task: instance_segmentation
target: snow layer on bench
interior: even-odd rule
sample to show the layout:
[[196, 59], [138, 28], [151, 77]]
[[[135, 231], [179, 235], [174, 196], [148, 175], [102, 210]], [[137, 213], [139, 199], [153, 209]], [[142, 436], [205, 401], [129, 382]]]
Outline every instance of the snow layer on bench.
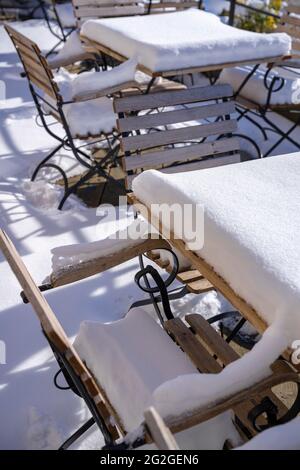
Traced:
[[288, 54], [291, 48], [291, 38], [284, 33], [264, 34], [250, 32], [231, 27], [222, 23], [219, 18], [211, 13], [191, 9], [181, 12], [169, 13], [137, 17], [89, 20], [83, 24], [81, 31], [82, 35], [107, 47], [126, 57], [137, 56], [139, 63], [154, 71], [176, 70], [183, 68], [211, 65], [250, 60], [260, 60], [264, 58], [284, 55]]

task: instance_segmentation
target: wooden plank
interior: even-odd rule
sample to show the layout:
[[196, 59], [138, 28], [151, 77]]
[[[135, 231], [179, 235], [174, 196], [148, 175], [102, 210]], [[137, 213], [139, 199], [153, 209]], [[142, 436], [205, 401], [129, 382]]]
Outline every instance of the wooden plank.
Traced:
[[215, 135], [220, 135], [233, 132], [237, 129], [236, 121], [230, 120], [217, 122], [183, 128], [173, 129], [165, 131], [155, 132], [139, 135], [127, 137], [123, 137], [122, 142], [122, 147], [125, 152], [128, 151], [140, 150], [171, 144], [181, 143], [187, 141]]
[[190, 358], [194, 364], [201, 372], [206, 373], [217, 373], [222, 370], [221, 366], [216, 362], [200, 342], [196, 338], [194, 334], [188, 329], [181, 319], [175, 318], [176, 319], [169, 320], [164, 323], [164, 326], [166, 330], [175, 341], [184, 351]]
[[133, 0], [122, 0], [122, 2], [118, 2], [113, 0], [85, 0], [72, 0], [73, 7], [83, 7], [81, 6], [88, 7], [107, 6], [120, 5], [120, 3], [125, 4], [136, 4], [137, 2]]
[[170, 2], [172, 1], [165, 2], [161, 1], [163, 2], [152, 2], [150, 11], [153, 9], [167, 9], [174, 8], [177, 10], [190, 8], [194, 7], [198, 7], [198, 2], [194, 1], [179, 1], [181, 2], [176, 1]]
[[177, 276], [178, 280], [180, 280], [184, 284], [192, 281], [196, 281], [202, 279], [203, 279], [203, 277], [201, 273], [198, 270], [194, 269], [190, 269], [186, 271], [179, 272]]
[[170, 245], [166, 240], [158, 239], [151, 239], [149, 238], [145, 240], [137, 240], [135, 244], [127, 249], [123, 249], [112, 254], [80, 263], [77, 265], [73, 265], [67, 268], [62, 268], [51, 274], [50, 279], [52, 287], [57, 287], [78, 281], [102, 272], [113, 267], [123, 263], [139, 255], [152, 250], [165, 248], [170, 249]]
[[294, 16], [288, 15], [283, 15], [280, 21], [284, 24], [290, 24], [294, 26], [300, 26], [300, 18], [298, 18]]
[[235, 106], [233, 101], [227, 102], [204, 105], [189, 108], [166, 111], [156, 112], [149, 114], [134, 116], [127, 116], [118, 119], [119, 128], [121, 132], [126, 132], [138, 129], [145, 129], [177, 123], [189, 122], [189, 121], [212, 117], [228, 115], [235, 112]]
[[22, 58], [23, 64], [26, 68], [29, 71], [38, 78], [41, 77], [43, 81], [52, 85], [51, 79], [50, 78], [47, 72], [38, 60], [38, 56], [35, 61], [23, 54], [22, 53]]
[[31, 72], [30, 72], [26, 69], [27, 74], [30, 81], [36, 86], [40, 89], [42, 90], [48, 95], [55, 99], [56, 99], [56, 94], [53, 89], [49, 84], [45, 82], [41, 79], [37, 78], [37, 76]]
[[159, 450], [180, 450], [172, 434], [168, 428], [165, 424], [163, 420], [153, 406], [144, 411], [145, 425], [147, 430], [151, 437], [153, 441], [156, 445]]
[[201, 144], [191, 145], [158, 151], [144, 153], [139, 155], [126, 157], [124, 159], [124, 164], [127, 171], [131, 170], [135, 170], [139, 168], [154, 168], [162, 164], [166, 165], [177, 162], [196, 159], [201, 157], [217, 155], [221, 153], [230, 153], [228, 152], [239, 150], [239, 142], [237, 138], [232, 137], [230, 138], [217, 140], [212, 142], [206, 142]]
[[[173, 173], [185, 172], [190, 171], [211, 168], [225, 165], [229, 164], [240, 163], [240, 154], [235, 154], [231, 155], [218, 156], [195, 161], [179, 165], [175, 165], [165, 168], [160, 168], [159, 171], [170, 174]], [[126, 179], [127, 189], [131, 188], [132, 180], [138, 175], [136, 174], [132, 175], [127, 175]]]
[[116, 98], [114, 104], [115, 113], [120, 113], [145, 110], [163, 107], [179, 105], [223, 98], [233, 97], [233, 90], [231, 86], [226, 84], [224, 85], [218, 85], [192, 88], [188, 89], [169, 92], [170, 93], [164, 92], [151, 93], [144, 95], [139, 95], [121, 98]]
[[210, 282], [204, 278], [202, 279], [189, 282], [187, 286], [189, 291], [192, 293], [196, 294], [208, 292], [212, 290], [214, 288]]
[[[70, 342], [57, 318], [45, 298], [41, 293], [31, 276], [13, 244], [4, 231], [0, 229], [0, 247], [10, 266], [37, 315], [42, 326], [48, 337], [62, 354], [64, 354], [76, 372], [80, 377], [84, 377], [83, 381], [91, 397], [97, 400], [96, 405], [99, 411], [111, 429], [115, 437], [119, 436], [117, 429], [109, 423], [111, 414], [108, 409], [114, 410], [109, 403], [109, 401], [105, 402], [100, 390], [91, 374], [82, 361]], [[122, 428], [120, 418], [114, 413], [115, 417]]]
[[238, 359], [239, 359], [239, 356], [231, 347], [202, 316], [198, 314], [190, 314], [185, 316], [185, 319], [192, 328], [195, 333], [199, 335], [201, 339], [206, 343], [210, 351], [218, 357], [225, 366]]
[[75, 9], [76, 15], [77, 18], [82, 19], [94, 18], [115, 17], [128, 16], [140, 14], [144, 13], [144, 6], [135, 4], [135, 5], [102, 6], [96, 7], [92, 7], [90, 8], [86, 7]]
[[286, 24], [279, 24], [276, 30], [276, 32], [283, 32], [288, 34], [293, 38], [291, 39], [297, 38], [295, 39], [300, 39], [300, 30], [294, 26], [293, 25], [289, 25], [285, 23]]

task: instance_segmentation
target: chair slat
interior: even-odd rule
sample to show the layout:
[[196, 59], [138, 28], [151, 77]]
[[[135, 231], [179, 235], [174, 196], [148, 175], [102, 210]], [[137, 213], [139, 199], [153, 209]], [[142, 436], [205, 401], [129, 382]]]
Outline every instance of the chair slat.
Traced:
[[140, 155], [125, 157], [124, 160], [124, 164], [127, 171], [132, 170], [136, 170], [140, 168], [155, 168], [162, 165], [169, 165], [175, 162], [190, 160], [194, 160], [201, 157], [216, 155], [222, 153], [227, 153], [239, 150], [239, 142], [237, 138], [234, 137], [226, 139], [222, 139], [210, 142], [171, 149], [167, 149], [155, 152], [151, 152]]
[[[120, 5], [120, 2], [119, 2], [112, 0], [84, 0], [72, 0], [73, 7], [98, 7], [107, 6]], [[138, 2], [134, 0], [122, 0], [122, 5], [132, 4], [136, 4]]]
[[276, 30], [278, 32], [283, 32], [289, 34], [292, 38], [293, 39], [300, 39], [300, 27], [298, 30], [294, 25], [284, 24], [279, 24]]
[[296, 5], [288, 5], [285, 10], [289, 13], [293, 13], [299, 15], [300, 15], [300, 6]]
[[148, 128], [177, 123], [184, 122], [211, 117], [222, 116], [233, 113], [235, 110], [234, 102], [225, 102], [223, 103], [211, 104], [209, 105], [171, 111], [167, 111], [139, 116], [131, 116], [118, 120], [118, 124], [120, 132], [126, 132], [138, 129], [146, 129]]
[[151, 4], [151, 10], [154, 9], [168, 9], [173, 8], [177, 10], [180, 10], [195, 7], [197, 8], [199, 4], [197, 1], [179, 1], [181, 2], [175, 1], [171, 1], [165, 2], [161, 1], [156, 3], [157, 2]]
[[236, 130], [237, 126], [236, 122], [231, 120], [227, 120], [225, 121], [217, 122], [189, 127], [170, 130], [133, 136], [129, 137], [123, 137], [122, 142], [122, 146], [124, 151], [142, 150], [148, 148], [171, 144], [178, 143], [219, 134], [223, 134], [230, 133]]
[[167, 106], [173, 106], [181, 104], [185, 104], [209, 100], [232, 97], [233, 93], [232, 87], [226, 84], [224, 85], [217, 85], [213, 86], [192, 88], [187, 90], [180, 90], [169, 93], [165, 92], [151, 93], [144, 95], [139, 95], [115, 99], [114, 104], [116, 113], [120, 113], [150, 109]]

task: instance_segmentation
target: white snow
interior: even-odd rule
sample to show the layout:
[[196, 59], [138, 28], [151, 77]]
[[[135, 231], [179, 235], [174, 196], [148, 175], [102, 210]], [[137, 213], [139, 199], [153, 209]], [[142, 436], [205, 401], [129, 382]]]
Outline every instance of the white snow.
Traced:
[[[143, 411], [153, 403], [152, 393], [159, 385], [171, 379], [193, 373], [199, 375], [196, 369], [190, 360], [147, 313], [140, 308], [135, 308], [130, 311], [124, 319], [110, 323], [104, 324], [93, 322], [85, 322], [81, 324], [79, 332], [74, 343], [74, 347], [85, 362], [105, 391], [115, 409], [121, 418], [123, 425], [127, 431], [132, 431], [140, 425], [143, 420]], [[203, 448], [222, 449], [226, 439], [235, 434], [230, 414], [226, 413], [215, 418], [212, 423], [208, 422], [188, 430], [187, 435], [184, 431], [178, 435], [179, 441], [183, 448]]]
[[137, 60], [133, 58], [107, 71], [96, 72], [96, 71], [85, 72], [77, 76], [72, 82], [72, 95], [74, 99], [84, 98], [85, 94], [98, 93], [105, 89], [121, 85], [127, 82], [134, 81], [137, 64]]
[[[112, 233], [126, 226], [133, 214], [119, 208], [119, 221], [105, 219], [94, 209], [83, 208], [75, 196], [70, 209], [58, 213], [55, 198], [51, 210], [43, 207], [45, 200], [35, 196], [32, 186], [28, 180], [36, 166], [57, 143], [36, 122], [36, 111], [25, 79], [18, 74], [23, 70], [13, 46], [2, 26], [0, 30], [0, 79], [5, 83], [6, 99], [0, 98], [0, 167], [1, 171], [0, 200], [1, 227], [8, 232], [37, 283], [41, 284], [43, 280], [51, 271], [51, 249], [58, 246], [92, 242], [108, 237]], [[3, 257], [0, 253], [0, 277], [6, 281], [0, 283], [0, 338], [6, 345], [6, 364], [0, 364], [0, 399], [1, 403], [0, 444], [1, 449], [55, 448], [90, 417], [89, 412], [83, 402], [74, 393], [59, 391], [53, 387], [53, 375], [58, 369], [52, 353], [40, 330], [39, 324], [31, 307], [23, 305], [19, 295], [20, 287]], [[139, 266], [137, 260], [132, 260], [120, 266], [76, 284], [49, 291], [46, 295], [51, 306], [58, 316], [70, 338], [74, 338], [83, 320], [110, 322], [122, 318], [133, 302], [144, 297], [133, 281]], [[190, 295], [171, 303], [176, 316], [189, 312], [203, 313], [207, 317], [231, 307], [213, 292], [202, 296]], [[51, 34], [43, 21], [36, 20], [13, 24], [19, 31], [35, 40], [43, 51], [48, 51], [57, 41]], [[68, 174], [77, 174], [84, 171], [77, 163], [71, 153], [63, 148], [57, 157], [59, 165], [68, 167]], [[103, 445], [103, 438], [95, 426], [75, 447], [98, 449]], [[255, 138], [261, 146], [270, 146], [274, 137], [272, 133], [268, 133], [268, 141], [264, 142], [258, 130], [246, 122], [241, 122], [242, 130]], [[208, 448], [207, 436], [213, 433], [214, 424], [211, 420], [198, 440], [198, 444]], [[292, 152], [294, 148], [290, 143], [283, 143], [275, 152], [280, 153]], [[292, 123], [277, 115], [273, 115], [281, 128], [287, 128]], [[299, 129], [291, 134], [299, 141]], [[154, 316], [153, 309], [148, 308], [149, 315]], [[188, 441], [198, 433], [191, 432]], [[41, 188], [40, 181], [37, 185], [38, 193]], [[224, 436], [230, 426], [224, 427]], [[53, 127], [58, 133], [62, 134], [59, 128]], [[45, 192], [48, 193], [49, 187], [45, 185]]]
[[236, 450], [300, 450], [300, 417], [297, 417], [290, 422], [282, 425], [280, 425], [264, 431], [253, 438], [248, 442], [242, 446], [235, 449]]
[[274, 57], [289, 54], [291, 47], [291, 38], [284, 33], [264, 34], [250, 32], [231, 27], [222, 23], [218, 17], [210, 13], [198, 10], [191, 9], [185, 11], [136, 17], [89, 20], [85, 22], [81, 28], [81, 34], [86, 37], [108, 47], [126, 57], [136, 56], [139, 63], [154, 71], [176, 70], [183, 68], [212, 65], [243, 60], [259, 60], [270, 56]]
[[[300, 101], [300, 77], [291, 70], [275, 69], [269, 74], [267, 82], [270, 87], [273, 78], [278, 78], [275, 84], [275, 91], [281, 83], [280, 78], [284, 78], [285, 82], [283, 88], [271, 94], [271, 98], [270, 103], [273, 105], [283, 105], [292, 104], [299, 105]], [[268, 91], [264, 84], [264, 78], [267, 70], [266, 67], [260, 67], [249, 80], [240, 93], [240, 95], [256, 103], [263, 105], [267, 103]], [[223, 70], [218, 80], [218, 83], [230, 83], [236, 93], [237, 91], [244, 80], [252, 70], [252, 66], [239, 66], [239, 67], [224, 69]]]

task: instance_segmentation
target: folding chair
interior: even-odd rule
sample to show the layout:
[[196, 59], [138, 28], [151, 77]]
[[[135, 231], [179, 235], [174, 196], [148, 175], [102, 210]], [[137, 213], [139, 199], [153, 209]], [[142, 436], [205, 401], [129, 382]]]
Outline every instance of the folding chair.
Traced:
[[[47, 167], [52, 167], [60, 173], [64, 181], [65, 193], [59, 205], [59, 209], [62, 209], [66, 199], [95, 174], [109, 178], [105, 167], [115, 159], [118, 151], [118, 145], [114, 148], [117, 138], [115, 119], [111, 100], [105, 96], [122, 89], [122, 85], [103, 90], [97, 93], [90, 94], [87, 90], [87, 95], [74, 100], [64, 97], [57, 84], [46, 60], [35, 43], [6, 24], [6, 30], [15, 46], [24, 68], [34, 102], [37, 108], [38, 114], [45, 129], [59, 143], [56, 148], [47, 155], [36, 168], [32, 176], [33, 182], [41, 169]], [[48, 161], [63, 147], [70, 149], [76, 159], [88, 172], [77, 182], [70, 187], [64, 169], [54, 163]], [[109, 150], [106, 156], [99, 162], [95, 161], [87, 152], [82, 150], [82, 145], [75, 144], [77, 139], [83, 141], [88, 145], [93, 144], [97, 141], [107, 142]], [[54, 132], [52, 128], [47, 124], [46, 117], [49, 113], [59, 123], [63, 126], [66, 136], [62, 138]], [[124, 84], [125, 88], [136, 84], [131, 81]]]
[[[166, 318], [162, 322], [163, 329], [141, 309], [134, 309], [123, 320], [106, 325], [99, 323], [83, 323], [73, 346], [51, 308], [35, 284], [12, 243], [4, 232], [0, 230], [0, 247], [22, 287], [27, 298], [37, 314], [43, 332], [51, 347], [70, 388], [83, 398], [93, 416], [60, 447], [66, 449], [96, 422], [103, 434], [107, 449], [124, 448], [136, 448], [157, 438], [157, 432], [154, 428], [153, 419], [146, 413], [146, 425], [142, 424], [146, 398], [126, 393], [135, 389], [135, 381], [140, 384], [152, 364], [151, 375], [156, 387], [165, 381], [187, 373], [216, 373], [221, 371], [223, 366], [237, 359], [237, 355], [223, 339], [198, 315], [189, 315], [184, 318], [192, 326], [191, 330], [179, 319], [174, 319], [168, 305], [167, 294], [160, 282], [160, 277], [156, 271], [147, 266], [147, 274], [156, 280], [164, 298]], [[194, 411], [178, 415], [166, 420], [166, 424], [172, 433], [183, 431], [215, 417], [229, 409], [233, 409], [236, 416], [235, 423], [247, 437], [272, 424], [285, 421], [295, 415], [295, 408], [288, 410], [269, 389], [274, 386], [289, 381], [299, 383], [298, 374], [286, 368], [284, 362], [277, 360], [273, 367], [274, 373], [256, 384]], [[168, 246], [163, 240], [145, 240], [138, 250], [123, 251], [121, 262], [137, 255], [143, 250], [153, 249], [154, 246], [164, 248]], [[110, 375], [112, 370], [104, 356], [108, 354], [111, 360], [121, 360], [128, 365], [132, 363], [134, 374], [128, 380], [125, 369], [119, 374]], [[126, 333], [119, 335], [119, 348], [114, 349], [110, 334], [121, 325], [127, 324]], [[110, 256], [98, 263], [99, 272], [108, 269], [106, 263], [109, 257], [109, 266], [119, 265], [120, 257]], [[147, 328], [147, 338], [138, 334], [140, 328]], [[151, 395], [151, 385], [145, 381], [145, 390]], [[145, 273], [141, 272], [135, 277], [141, 287], [140, 281]], [[122, 394], [122, 403], [115, 399], [118, 392]], [[130, 344], [130, 354], [126, 350], [125, 344]], [[152, 347], [158, 342], [162, 350]], [[98, 366], [103, 369], [99, 376]], [[99, 347], [102, 348], [103, 354], [99, 354]], [[143, 394], [139, 384], [138, 390]]]

